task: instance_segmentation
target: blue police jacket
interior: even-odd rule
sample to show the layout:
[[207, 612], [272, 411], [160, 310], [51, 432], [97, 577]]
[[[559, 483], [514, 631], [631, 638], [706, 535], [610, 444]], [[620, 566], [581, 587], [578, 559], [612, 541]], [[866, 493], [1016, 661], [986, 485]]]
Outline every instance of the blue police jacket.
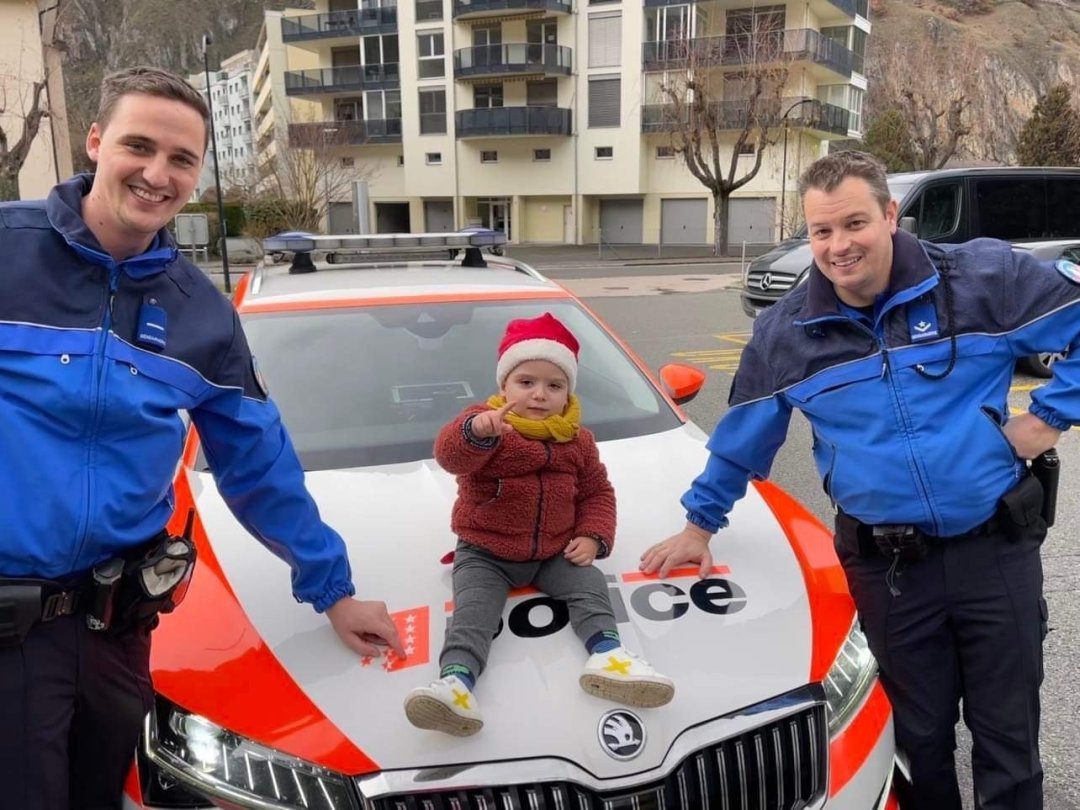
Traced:
[[146, 252], [117, 263], [104, 251], [81, 217], [82, 198], [91, 187], [91, 177], [80, 176], [55, 186], [46, 200], [0, 204], [0, 515], [0, 576], [56, 578], [81, 572], [152, 537], [163, 528], [175, 507], [171, 483], [186, 435], [180, 411], [190, 412], [223, 497], [246, 529], [291, 566], [294, 596], [320, 610], [355, 592], [343, 539], [323, 523], [304, 485], [304, 473], [277, 410], [261, 388], [237, 313], [203, 273], [179, 254], [164, 229]]
[[1050, 425], [1063, 430], [1080, 421], [1080, 269], [1068, 262], [1044, 263], [997, 240], [981, 239], [958, 245], [932, 245], [899, 231], [893, 238], [894, 255], [889, 289], [877, 300], [872, 318], [840, 303], [830, 282], [813, 266], [807, 283], [793, 290], [758, 318], [733, 383], [727, 411], [710, 437], [707, 466], [682, 499], [690, 522], [712, 533], [727, 525], [727, 513], [745, 491], [749, 477], [767, 478], [775, 454], [784, 441], [793, 409], [805, 414], [813, 430], [813, 456], [827, 494], [840, 509], [868, 524], [911, 524], [930, 535], [947, 537], [964, 533], [991, 517], [1001, 496], [1017, 483], [1024, 469], [1002, 429], [1009, 416], [1007, 397], [1016, 358], [1042, 351], [1069, 350], [1068, 358], [1055, 364], [1053, 380], [1033, 393], [1030, 411]]

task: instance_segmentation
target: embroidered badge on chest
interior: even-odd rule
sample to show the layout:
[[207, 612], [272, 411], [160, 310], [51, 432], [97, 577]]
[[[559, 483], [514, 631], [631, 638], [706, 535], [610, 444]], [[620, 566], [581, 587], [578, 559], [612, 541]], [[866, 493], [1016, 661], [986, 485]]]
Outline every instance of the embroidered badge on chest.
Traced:
[[1064, 259], [1061, 259], [1055, 262], [1054, 266], [1057, 271], [1071, 283], [1080, 285], [1080, 265]]
[[921, 298], [907, 305], [907, 314], [910, 338], [911, 342], [919, 342], [939, 337], [939, 329], [936, 309], [931, 298]]
[[167, 339], [167, 315], [164, 309], [159, 305], [156, 298], [149, 298], [140, 306], [136, 339], [136, 343], [143, 348], [159, 352], [165, 350]]

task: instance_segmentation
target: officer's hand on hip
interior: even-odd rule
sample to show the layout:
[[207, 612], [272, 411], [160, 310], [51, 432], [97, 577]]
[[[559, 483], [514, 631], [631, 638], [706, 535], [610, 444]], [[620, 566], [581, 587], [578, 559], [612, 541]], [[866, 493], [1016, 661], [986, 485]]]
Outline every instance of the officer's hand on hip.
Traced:
[[1005, 436], [1012, 445], [1017, 455], [1022, 459], [1030, 460], [1035, 458], [1047, 450], [1055, 446], [1062, 432], [1046, 423], [1034, 414], [1028, 412], [1009, 419], [1003, 429]]
[[651, 547], [641, 556], [640, 570], [645, 573], [653, 573], [659, 571], [659, 576], [664, 579], [673, 568], [687, 562], [699, 563], [699, 577], [703, 578], [707, 577], [712, 567], [712, 557], [708, 547], [712, 535], [689, 522], [682, 531]]
[[363, 601], [347, 597], [335, 603], [326, 610], [326, 614], [338, 636], [346, 645], [359, 654], [365, 656], [380, 656], [382, 647], [388, 645], [403, 659], [406, 655], [396, 628], [388, 613], [385, 603], [378, 601]]

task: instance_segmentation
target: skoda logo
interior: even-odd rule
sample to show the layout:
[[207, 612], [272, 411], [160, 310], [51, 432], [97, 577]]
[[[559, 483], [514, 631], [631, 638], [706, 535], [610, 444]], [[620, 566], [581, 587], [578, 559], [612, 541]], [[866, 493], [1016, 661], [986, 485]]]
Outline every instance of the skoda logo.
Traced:
[[601, 746], [607, 754], [617, 760], [623, 761], [632, 759], [640, 754], [644, 747], [646, 739], [646, 733], [644, 725], [638, 716], [631, 712], [623, 709], [607, 711], [601, 718], [598, 727], [598, 735]]
[[759, 283], [762, 290], [768, 290], [772, 284], [772, 280], [771, 273], [766, 272], [761, 278]]

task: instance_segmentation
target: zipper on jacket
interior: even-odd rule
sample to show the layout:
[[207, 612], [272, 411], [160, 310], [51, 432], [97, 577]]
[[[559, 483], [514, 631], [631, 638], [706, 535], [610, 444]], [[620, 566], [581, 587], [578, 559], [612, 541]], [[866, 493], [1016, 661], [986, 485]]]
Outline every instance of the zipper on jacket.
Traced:
[[[543, 471], [543, 466], [537, 473], [539, 492], [536, 516], [534, 523], [534, 529], [532, 541], [531, 558], [536, 559], [539, 552], [539, 535], [542, 516], [544, 493], [543, 479], [542, 475]], [[546, 455], [544, 464], [544, 468], [550, 463], [551, 457], [550, 445], [546, 442], [543, 442]]]
[[910, 428], [904, 415], [904, 410], [900, 396], [898, 383], [890, 365], [888, 352], [883, 335], [878, 335], [875, 331], [875, 336], [881, 349], [883, 357], [882, 379], [886, 381], [893, 395], [897, 412], [897, 417], [902, 427], [915, 474], [914, 478], [921, 496], [936, 530], [940, 530], [940, 523], [935, 512], [923, 474], [915, 454]]
[[87, 437], [85, 493], [83, 530], [77, 544], [74, 555], [68, 566], [74, 569], [86, 543], [92, 533], [93, 499], [95, 478], [94, 465], [96, 440], [104, 410], [105, 389], [107, 380], [107, 365], [105, 357], [105, 350], [112, 323], [112, 308], [118, 286], [120, 270], [118, 265], [113, 264], [108, 267], [107, 293], [101, 327], [101, 331], [94, 353], [94, 373], [91, 383], [91, 393], [92, 415]]

